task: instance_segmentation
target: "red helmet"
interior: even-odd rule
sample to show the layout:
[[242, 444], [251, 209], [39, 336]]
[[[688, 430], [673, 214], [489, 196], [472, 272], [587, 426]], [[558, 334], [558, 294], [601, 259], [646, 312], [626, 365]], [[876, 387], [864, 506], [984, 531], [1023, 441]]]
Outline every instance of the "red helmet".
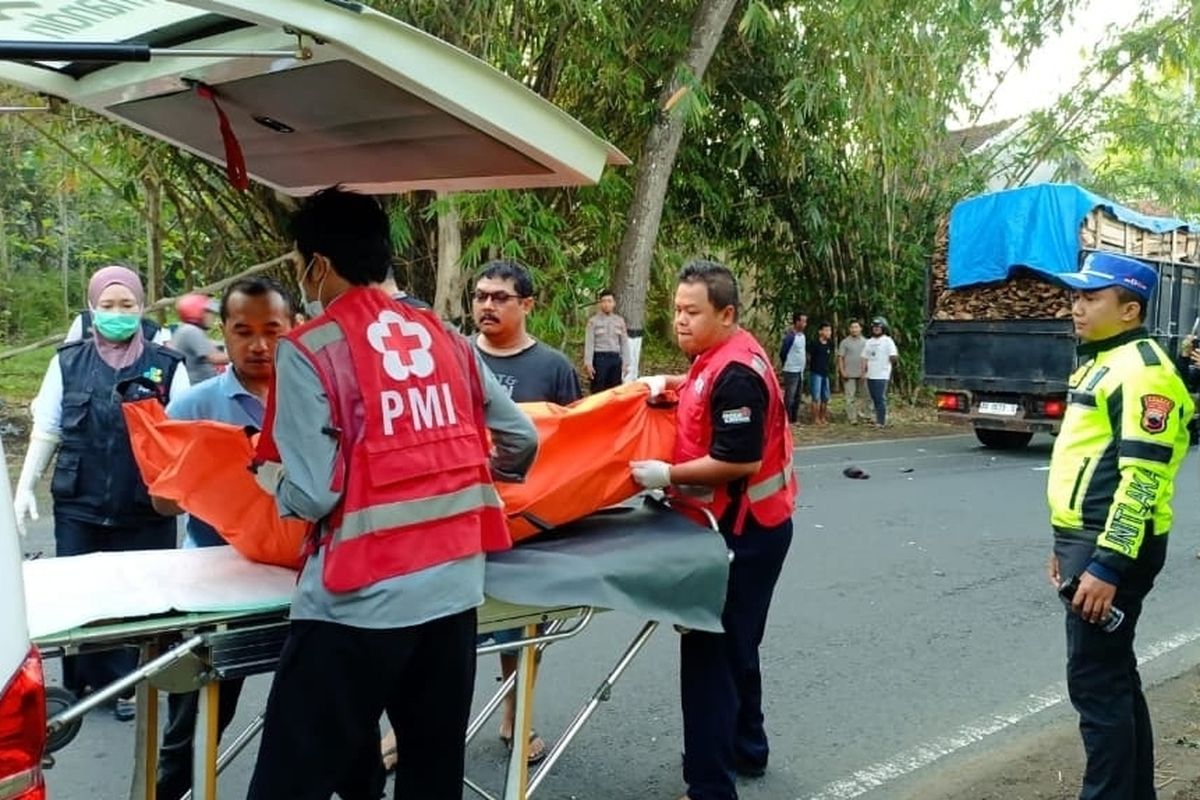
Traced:
[[195, 324], [204, 323], [206, 314], [210, 309], [210, 299], [205, 295], [193, 293], [180, 297], [176, 302], [176, 309], [179, 316], [182, 321]]

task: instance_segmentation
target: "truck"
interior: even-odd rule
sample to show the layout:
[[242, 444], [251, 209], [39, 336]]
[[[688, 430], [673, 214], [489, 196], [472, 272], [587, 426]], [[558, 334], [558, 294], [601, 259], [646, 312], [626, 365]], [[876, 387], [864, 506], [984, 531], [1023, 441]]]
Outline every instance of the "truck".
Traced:
[[986, 194], [959, 202], [940, 229], [927, 278], [926, 317], [922, 340], [924, 384], [933, 389], [938, 419], [971, 428], [982, 446], [997, 449], [1025, 448], [1036, 433], [1058, 434], [1067, 405], [1067, 383], [1076, 363], [1070, 293], [1053, 279], [1055, 274], [1078, 270], [1089, 252], [1107, 250], [1137, 258], [1156, 270], [1160, 281], [1148, 309], [1146, 325], [1152, 336], [1171, 354], [1178, 353], [1183, 337], [1194, 330], [1200, 317], [1200, 228], [1170, 217], [1145, 215], [1070, 184], [1042, 184]]

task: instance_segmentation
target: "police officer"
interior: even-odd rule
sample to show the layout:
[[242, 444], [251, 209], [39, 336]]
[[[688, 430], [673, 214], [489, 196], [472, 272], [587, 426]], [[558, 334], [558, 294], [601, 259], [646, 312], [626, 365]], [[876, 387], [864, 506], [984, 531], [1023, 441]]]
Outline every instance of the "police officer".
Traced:
[[433, 312], [394, 300], [380, 288], [393, 258], [388, 217], [373, 198], [332, 188], [309, 197], [293, 217], [292, 228], [303, 263], [299, 283], [311, 321], [278, 342], [275, 384], [269, 403], [259, 451], [283, 466], [259, 470], [259, 482], [275, 494], [281, 513], [314, 521], [313, 550], [302, 568], [291, 608], [291, 626], [268, 699], [263, 737], [249, 792], [252, 800], [327, 800], [335, 790], [346, 800], [380, 795], [345, 790], [345, 782], [358, 770], [380, 771], [378, 719], [385, 710], [397, 735], [396, 796], [437, 800], [461, 798], [466, 729], [474, 685], [476, 609], [483, 602], [484, 552], [511, 546], [493, 479], [518, 480], [532, 463], [537, 444], [535, 428], [478, 360], [467, 340], [445, 328]]
[[792, 538], [792, 514], [797, 487], [792, 465], [793, 447], [781, 388], [762, 345], [738, 325], [738, 284], [728, 268], [709, 261], [693, 261], [683, 268], [675, 296], [675, 330], [680, 348], [693, 359], [687, 376], [655, 376], [643, 379], [655, 395], [667, 387], [678, 391], [678, 433], [673, 462], [649, 461], [632, 463], [633, 478], [645, 488], [668, 488], [681, 510], [699, 506], [713, 514], [733, 556], [722, 620], [725, 633], [687, 632], [681, 638], [681, 688], [685, 746], [684, 775], [689, 800], [736, 800], [736, 775], [761, 776], [767, 767], [769, 748], [763, 720], [759, 651], [771, 598]]
[[599, 295], [598, 312], [588, 319], [586, 328], [584, 362], [585, 370], [591, 382], [591, 391], [595, 393], [619, 385], [622, 381], [627, 343], [627, 332], [625, 320], [615, 312], [615, 296], [611, 290], [605, 289]]
[[1082, 271], [1058, 276], [1075, 294], [1072, 308], [1080, 365], [1070, 378], [1068, 408], [1052, 456], [1047, 488], [1055, 543], [1048, 567], [1050, 580], [1069, 605], [1066, 619], [1068, 692], [1078, 713], [1087, 762], [1080, 795], [1081, 800], [1136, 800], [1155, 797], [1153, 734], [1132, 644], [1144, 600], [1164, 562], [1172, 519], [1171, 501], [1176, 474], [1188, 448], [1187, 426], [1195, 408], [1171, 359], [1142, 326], [1157, 277], [1153, 269], [1131, 258], [1096, 252], [1086, 258]]
[[[24, 533], [24, 517], [38, 518], [34, 487], [57, 449], [58, 455], [50, 486], [53, 502], [56, 555], [64, 556], [106, 551], [174, 548], [177, 523], [156, 513], [133, 455], [117, 390], [135, 378], [164, 403], [188, 390], [188, 377], [178, 355], [146, 338], [143, 325], [144, 291], [137, 274], [123, 266], [107, 266], [97, 271], [88, 282], [88, 303], [94, 335], [62, 344], [51, 361], [32, 407], [33, 422], [28, 448], [13, 502], [19, 528]], [[132, 648], [64, 658], [64, 684], [76, 694], [99, 689], [127, 675], [136, 666], [137, 654]], [[127, 697], [117, 701], [114, 709], [118, 719], [127, 720], [134, 716], [133, 700]]]

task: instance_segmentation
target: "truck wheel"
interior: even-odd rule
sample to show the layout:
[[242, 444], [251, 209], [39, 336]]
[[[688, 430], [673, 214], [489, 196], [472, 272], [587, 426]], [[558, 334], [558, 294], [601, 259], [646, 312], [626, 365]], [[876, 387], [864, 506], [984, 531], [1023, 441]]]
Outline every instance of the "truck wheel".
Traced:
[[1023, 448], [1028, 445], [1033, 436], [1033, 432], [1012, 431], [981, 428], [976, 428], [975, 433], [979, 441], [984, 447], [1001, 450], [1010, 450]]

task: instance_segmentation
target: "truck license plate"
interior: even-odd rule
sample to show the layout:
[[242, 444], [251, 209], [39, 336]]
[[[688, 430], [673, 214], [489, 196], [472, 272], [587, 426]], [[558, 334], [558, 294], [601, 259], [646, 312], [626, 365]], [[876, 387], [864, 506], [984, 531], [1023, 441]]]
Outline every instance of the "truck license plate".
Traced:
[[1005, 416], [1016, 416], [1020, 407], [1016, 404], [992, 402], [981, 402], [979, 408], [980, 412], [983, 413]]

